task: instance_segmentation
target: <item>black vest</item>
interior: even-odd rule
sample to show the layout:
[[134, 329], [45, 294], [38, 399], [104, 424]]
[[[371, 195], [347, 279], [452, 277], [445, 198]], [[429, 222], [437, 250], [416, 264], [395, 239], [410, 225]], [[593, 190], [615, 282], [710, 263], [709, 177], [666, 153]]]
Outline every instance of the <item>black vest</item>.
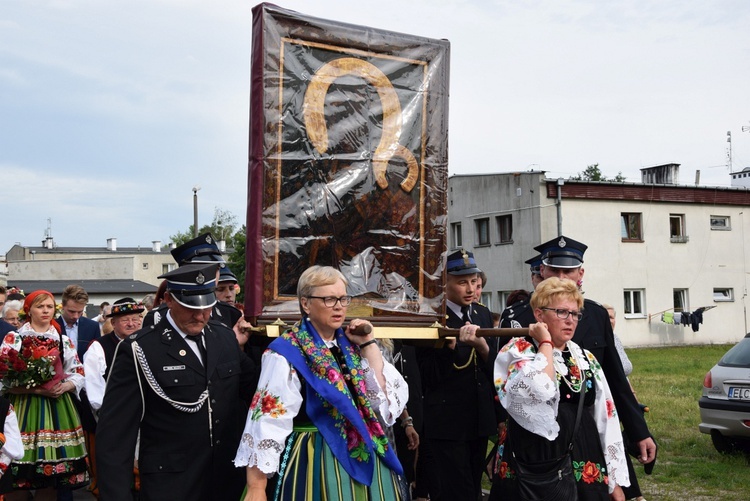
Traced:
[[104, 376], [105, 381], [106, 381], [113, 362], [116, 349], [120, 341], [113, 331], [98, 340], [102, 347], [104, 352], [106, 365]]

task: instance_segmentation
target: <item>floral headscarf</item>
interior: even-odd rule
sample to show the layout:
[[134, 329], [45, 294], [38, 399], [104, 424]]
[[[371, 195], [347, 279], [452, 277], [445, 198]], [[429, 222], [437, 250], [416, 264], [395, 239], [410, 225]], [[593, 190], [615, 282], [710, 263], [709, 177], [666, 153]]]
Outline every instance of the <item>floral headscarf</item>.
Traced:
[[[334, 455], [353, 479], [365, 485], [371, 486], [376, 456], [380, 457], [387, 467], [399, 474], [403, 473], [402, 467], [381, 426], [367, 396], [359, 349], [351, 344], [340, 327], [334, 335], [348, 370], [343, 374], [332, 353], [307, 317], [298, 325], [287, 331], [271, 343], [269, 349], [283, 356], [294, 367], [307, 383], [306, 406], [308, 416], [324, 438]], [[345, 382], [346, 377], [351, 380], [351, 386]]]

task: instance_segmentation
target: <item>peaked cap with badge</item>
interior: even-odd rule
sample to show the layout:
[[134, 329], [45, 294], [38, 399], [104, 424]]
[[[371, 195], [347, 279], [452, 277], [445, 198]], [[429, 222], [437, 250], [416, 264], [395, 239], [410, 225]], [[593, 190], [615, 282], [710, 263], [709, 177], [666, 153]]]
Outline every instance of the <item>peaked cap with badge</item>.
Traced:
[[174, 299], [181, 305], [191, 309], [204, 309], [212, 307], [217, 301], [215, 294], [216, 280], [216, 274], [218, 263], [209, 263], [187, 264], [158, 277], [167, 280], [167, 290]]
[[171, 254], [179, 266], [192, 263], [218, 263], [222, 266], [226, 266], [226, 262], [222, 255], [222, 253], [218, 246], [214, 237], [209, 233], [205, 233], [171, 250]]
[[562, 235], [533, 248], [542, 255], [542, 264], [552, 267], [569, 269], [582, 267], [583, 263], [583, 255], [587, 249], [586, 245], [571, 238]]
[[463, 249], [460, 249], [448, 255], [446, 267], [447, 273], [451, 275], [464, 275], [480, 273], [481, 270], [478, 268], [472, 252], [467, 251]]
[[209, 233], [205, 233], [172, 250], [171, 254], [180, 267], [187, 264], [206, 263], [218, 263], [220, 275], [219, 282], [225, 282], [238, 283], [236, 276], [230, 269], [219, 248], [214, 237]]
[[530, 266], [530, 272], [535, 275], [541, 275], [540, 266], [542, 263], [542, 257], [544, 257], [540, 254], [534, 257], [527, 260], [524, 262]]

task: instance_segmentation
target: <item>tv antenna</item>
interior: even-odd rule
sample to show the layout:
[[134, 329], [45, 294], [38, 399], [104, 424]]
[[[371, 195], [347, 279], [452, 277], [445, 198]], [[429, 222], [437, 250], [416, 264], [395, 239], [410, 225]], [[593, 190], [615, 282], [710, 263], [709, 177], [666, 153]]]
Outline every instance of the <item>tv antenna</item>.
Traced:
[[731, 131], [727, 131], [727, 141], [728, 145], [727, 150], [727, 167], [728, 167], [730, 174], [732, 171], [732, 148]]

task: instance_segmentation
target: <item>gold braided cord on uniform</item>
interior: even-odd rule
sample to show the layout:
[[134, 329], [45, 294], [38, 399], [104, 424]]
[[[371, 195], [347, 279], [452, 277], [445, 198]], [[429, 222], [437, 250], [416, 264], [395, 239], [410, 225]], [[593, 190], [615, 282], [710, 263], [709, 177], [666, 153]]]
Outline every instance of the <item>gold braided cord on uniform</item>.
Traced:
[[472, 348], [470, 355], [467, 362], [463, 365], [462, 366], [458, 366], [454, 363], [453, 365], [454, 369], [458, 370], [462, 370], [466, 368], [476, 360], [476, 352], [475, 348]]

